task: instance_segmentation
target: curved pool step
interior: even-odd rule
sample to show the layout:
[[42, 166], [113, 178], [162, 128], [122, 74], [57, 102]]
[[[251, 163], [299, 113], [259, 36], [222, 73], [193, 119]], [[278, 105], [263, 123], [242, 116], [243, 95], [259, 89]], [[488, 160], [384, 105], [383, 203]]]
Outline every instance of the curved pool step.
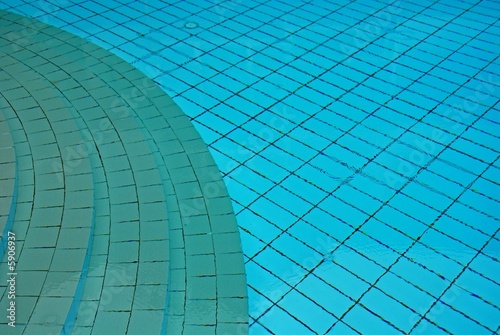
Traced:
[[[8, 234], [12, 228], [12, 224], [15, 212], [16, 192], [16, 180], [17, 180], [15, 151], [10, 128], [7, 120], [0, 106], [0, 231], [1, 254], [3, 259], [3, 254], [6, 250], [7, 246]], [[6, 106], [6, 100], [0, 97], [1, 102], [0, 105], [1, 106]]]
[[[95, 230], [89, 235], [88, 270], [84, 284], [78, 284], [83, 293], [75, 311], [75, 302], [69, 310], [60, 333], [84, 334], [137, 333], [139, 327], [153, 333], [186, 334], [210, 333], [223, 335], [246, 334], [248, 318], [245, 277], [239, 236], [229, 197], [217, 167], [203, 142], [185, 115], [161, 89], [129, 64], [92, 44], [58, 29], [2, 11], [0, 25], [5, 31], [16, 24], [31, 28], [30, 42], [17, 44], [23, 53], [18, 62], [31, 62], [36, 70], [41, 63], [51, 71], [46, 77], [63, 98], [71, 112], [85, 143], [91, 148], [88, 157], [92, 178], [81, 177], [87, 182], [92, 182]], [[48, 330], [45, 322], [36, 326], [38, 331], [43, 327]]]
[[[67, 109], [59, 91], [53, 87], [49, 78], [53, 71], [46, 61], [33, 65], [40, 58], [23, 50], [13, 50], [11, 45], [17, 43], [13, 39], [10, 46], [3, 44], [1, 57], [3, 73], [11, 77], [9, 82], [3, 82], [2, 93], [20, 122], [27, 141], [24, 151], [31, 153], [28, 165], [19, 165], [19, 203], [25, 205], [17, 207], [16, 214], [29, 220], [15, 220], [12, 228], [17, 238], [17, 272], [16, 303], [19, 315], [16, 321], [16, 333], [20, 329], [24, 334], [57, 333], [61, 330], [69, 313], [75, 309], [74, 303], [81, 294], [81, 287], [84, 280], [93, 220], [93, 190], [92, 179], [82, 179], [83, 175], [92, 176], [88, 156], [74, 154], [75, 146], [84, 141], [73, 114]], [[3, 294], [1, 305], [6, 306], [12, 300]], [[20, 27], [12, 24], [13, 30]], [[74, 243], [76, 238], [83, 243]], [[13, 329], [7, 328], [7, 333]]]

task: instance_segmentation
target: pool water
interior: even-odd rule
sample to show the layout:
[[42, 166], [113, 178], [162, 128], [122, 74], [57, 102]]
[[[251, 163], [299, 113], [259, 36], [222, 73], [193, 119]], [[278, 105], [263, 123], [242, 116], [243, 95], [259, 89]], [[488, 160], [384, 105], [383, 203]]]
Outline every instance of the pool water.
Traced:
[[[116, 179], [116, 186], [161, 186], [159, 201], [150, 203], [151, 221], [158, 223], [143, 230], [129, 223], [91, 255], [116, 257], [115, 269], [119, 275], [118, 295], [166, 297], [154, 302], [144, 298], [155, 310], [130, 304], [134, 299], [113, 302], [98, 316], [80, 327], [90, 334], [106, 333], [113, 324], [125, 325], [117, 333], [138, 334], [142, 317], [159, 326], [145, 333], [240, 334], [252, 334], [370, 334], [500, 334], [500, 103], [500, 3], [496, 1], [377, 1], [373, 0], [215, 1], [82, 1], [58, 0], [54, 1], [0, 1], [0, 9], [34, 19], [84, 39], [83, 51], [94, 45], [122, 59], [119, 71], [149, 78], [146, 86], [153, 105], [171, 105], [153, 100], [160, 88], [181, 110], [172, 113], [191, 122], [166, 120], [181, 143], [201, 137], [209, 154], [199, 162], [186, 143], [184, 163], [160, 163], [171, 137], [162, 132], [163, 121], [145, 122], [148, 111], [136, 108], [134, 118], [140, 125], [142, 144], [124, 146], [122, 158], [148, 154], [149, 159], [126, 163], [131, 170], [144, 171], [137, 165], [160, 166], [154, 183], [136, 181], [121, 185], [119, 181], [130, 176], [103, 173], [114, 169], [104, 165], [93, 180]], [[192, 222], [182, 229], [186, 237], [176, 248], [176, 229], [166, 232], [158, 222], [191, 216], [231, 216], [234, 211], [237, 228], [224, 231], [224, 239], [206, 238], [215, 228], [201, 234]], [[193, 201], [174, 210], [168, 208], [169, 194], [183, 199], [183, 192], [192, 192], [192, 181], [221, 179], [225, 184], [215, 189], [212, 198], [232, 201], [217, 203], [213, 213]], [[226, 294], [233, 299], [225, 308], [248, 312], [229, 321], [216, 317], [221, 293], [233, 280], [243, 286], [246, 277], [246, 293], [239, 287]], [[141, 266], [152, 268], [138, 282], [129, 278], [129, 267], [137, 260], [132, 251], [144, 239], [153, 243]], [[240, 260], [232, 259], [223, 280], [204, 267], [218, 258], [218, 251], [228, 247], [227, 258], [243, 253], [244, 268], [239, 268]], [[11, 167], [23, 157], [13, 135], [2, 162]], [[191, 277], [198, 296], [191, 300], [174, 285]], [[115, 207], [124, 221], [140, 218], [132, 206]], [[78, 269], [49, 270], [47, 274], [72, 271], [74, 275], [60, 279], [78, 288]], [[91, 120], [74, 112], [75, 129], [92, 129]], [[17, 188], [17, 213], [23, 205], [22, 185], [10, 183], [9, 195]], [[185, 177], [192, 166], [212, 168], [210, 174]], [[175, 315], [176, 299], [181, 296], [192, 304]], [[18, 37], [19, 48], [30, 46], [31, 31]], [[99, 165], [98, 159], [91, 155], [85, 173]], [[87, 201], [115, 196], [97, 191]], [[15, 231], [25, 220], [7, 219]], [[82, 245], [79, 264], [85, 266], [86, 245]], [[109, 155], [97, 144], [99, 155], [114, 157], [111, 145]], [[103, 297], [83, 300], [95, 307]], [[125, 87], [109, 84], [119, 96]], [[123, 132], [133, 128], [124, 123], [116, 128]], [[205, 196], [212, 188], [196, 185]], [[105, 287], [104, 279], [93, 279], [96, 286]], [[13, 131], [2, 122], [2, 135]], [[81, 226], [92, 237], [96, 228]], [[20, 123], [30, 133], [29, 118]], [[30, 293], [23, 299], [36, 300], [37, 294]], [[175, 281], [156, 274], [163, 270]], [[236, 326], [224, 333], [224, 323]], [[186, 268], [187, 277], [174, 271]], [[100, 68], [104, 81], [108, 70]], [[45, 324], [35, 318], [28, 323]]]

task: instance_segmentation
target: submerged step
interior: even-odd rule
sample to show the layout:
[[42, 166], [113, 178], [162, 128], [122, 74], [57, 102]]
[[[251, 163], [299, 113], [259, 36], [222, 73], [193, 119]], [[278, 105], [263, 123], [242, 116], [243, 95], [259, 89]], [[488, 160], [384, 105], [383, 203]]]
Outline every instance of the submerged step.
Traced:
[[[31, 22], [34, 34], [29, 37], [32, 43], [15, 46], [21, 50], [5, 63], [11, 67], [12, 77], [20, 70], [16, 80], [25, 85], [29, 101], [23, 101], [14, 108], [22, 121], [21, 130], [28, 133], [26, 149], [34, 166], [27, 178], [23, 201], [34, 205], [23, 208], [27, 213], [25, 252], [18, 269], [31, 273], [39, 288], [25, 297], [28, 303], [25, 334], [56, 331], [62, 334], [80, 333], [89, 334], [127, 333], [135, 334], [141, 329], [152, 333], [177, 332], [188, 334], [201, 330], [221, 333], [246, 333], [248, 318], [245, 275], [238, 231], [228, 194], [217, 167], [203, 142], [185, 114], [158, 86], [129, 64], [99, 47], [58, 29], [36, 22]], [[30, 20], [0, 11], [3, 29], [22, 29]], [[42, 312], [50, 303], [59, 307], [48, 317]], [[8, 49], [17, 41], [4, 39], [0, 45]], [[29, 108], [37, 109], [38, 117], [22, 111]], [[208, 307], [203, 314], [198, 313], [202, 306]], [[5, 324], [0, 323], [0, 329], [8, 331]], [[31, 78], [29, 73], [37, 74], [41, 78]]]

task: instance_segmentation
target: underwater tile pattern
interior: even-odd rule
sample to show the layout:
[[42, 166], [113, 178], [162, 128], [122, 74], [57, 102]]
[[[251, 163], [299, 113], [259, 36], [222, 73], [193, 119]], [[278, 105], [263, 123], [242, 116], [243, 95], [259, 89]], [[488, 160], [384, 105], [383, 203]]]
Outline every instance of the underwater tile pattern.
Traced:
[[[123, 58], [155, 81], [183, 109], [206, 142], [224, 178], [236, 212], [245, 256], [250, 310], [250, 334], [495, 334], [500, 332], [500, 197], [499, 128], [500, 116], [500, 3], [496, 1], [378, 1], [374, 0], [294, 1], [108, 1], [104, 2], [59, 0], [50, 3], [30, 1], [2, 1], [2, 8], [47, 22], [91, 41]], [[184, 208], [190, 213], [199, 211], [195, 205]]]
[[[0, 9], [0, 28], [4, 34], [0, 39], [0, 91], [2, 150], [2, 206], [2, 261], [0, 269], [5, 276], [15, 279], [16, 285], [4, 280], [0, 286], [0, 306], [4, 310], [15, 301], [17, 308], [16, 328], [7, 324], [9, 319], [3, 318], [0, 324], [1, 334], [101, 334], [174, 333], [187, 335], [205, 333], [225, 335], [248, 331], [248, 307], [243, 259], [237, 225], [225, 186], [205, 144], [181, 110], [158, 86], [129, 64], [107, 51], [74, 35], [48, 25]], [[16, 264], [11, 266], [11, 241], [12, 231], [16, 236], [15, 250]], [[196, 201], [199, 211], [190, 213], [186, 208]], [[19, 38], [29, 30], [30, 38]]]
[[[12, 138], [12, 132], [3, 112], [0, 116], [0, 199], [2, 200], [0, 204], [0, 231], [4, 231], [5, 228], [9, 229], [12, 225], [13, 217], [11, 210], [16, 200], [16, 159], [14, 146]], [[6, 246], [2, 245], [2, 251]]]

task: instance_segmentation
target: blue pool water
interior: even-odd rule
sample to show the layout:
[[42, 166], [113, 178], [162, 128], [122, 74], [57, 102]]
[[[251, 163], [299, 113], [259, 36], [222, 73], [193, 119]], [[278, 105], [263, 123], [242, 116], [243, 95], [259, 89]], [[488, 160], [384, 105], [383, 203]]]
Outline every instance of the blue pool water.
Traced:
[[240, 230], [248, 284], [250, 335], [351, 334], [498, 334], [500, 330], [500, 103], [500, 2], [492, 0], [478, 1], [275, 0], [229, 1], [208, 0], [176, 1], [15, 1], [0, 1], [0, 8], [37, 19], [86, 39], [114, 53], [153, 79], [187, 114], [209, 148], [226, 182]]

